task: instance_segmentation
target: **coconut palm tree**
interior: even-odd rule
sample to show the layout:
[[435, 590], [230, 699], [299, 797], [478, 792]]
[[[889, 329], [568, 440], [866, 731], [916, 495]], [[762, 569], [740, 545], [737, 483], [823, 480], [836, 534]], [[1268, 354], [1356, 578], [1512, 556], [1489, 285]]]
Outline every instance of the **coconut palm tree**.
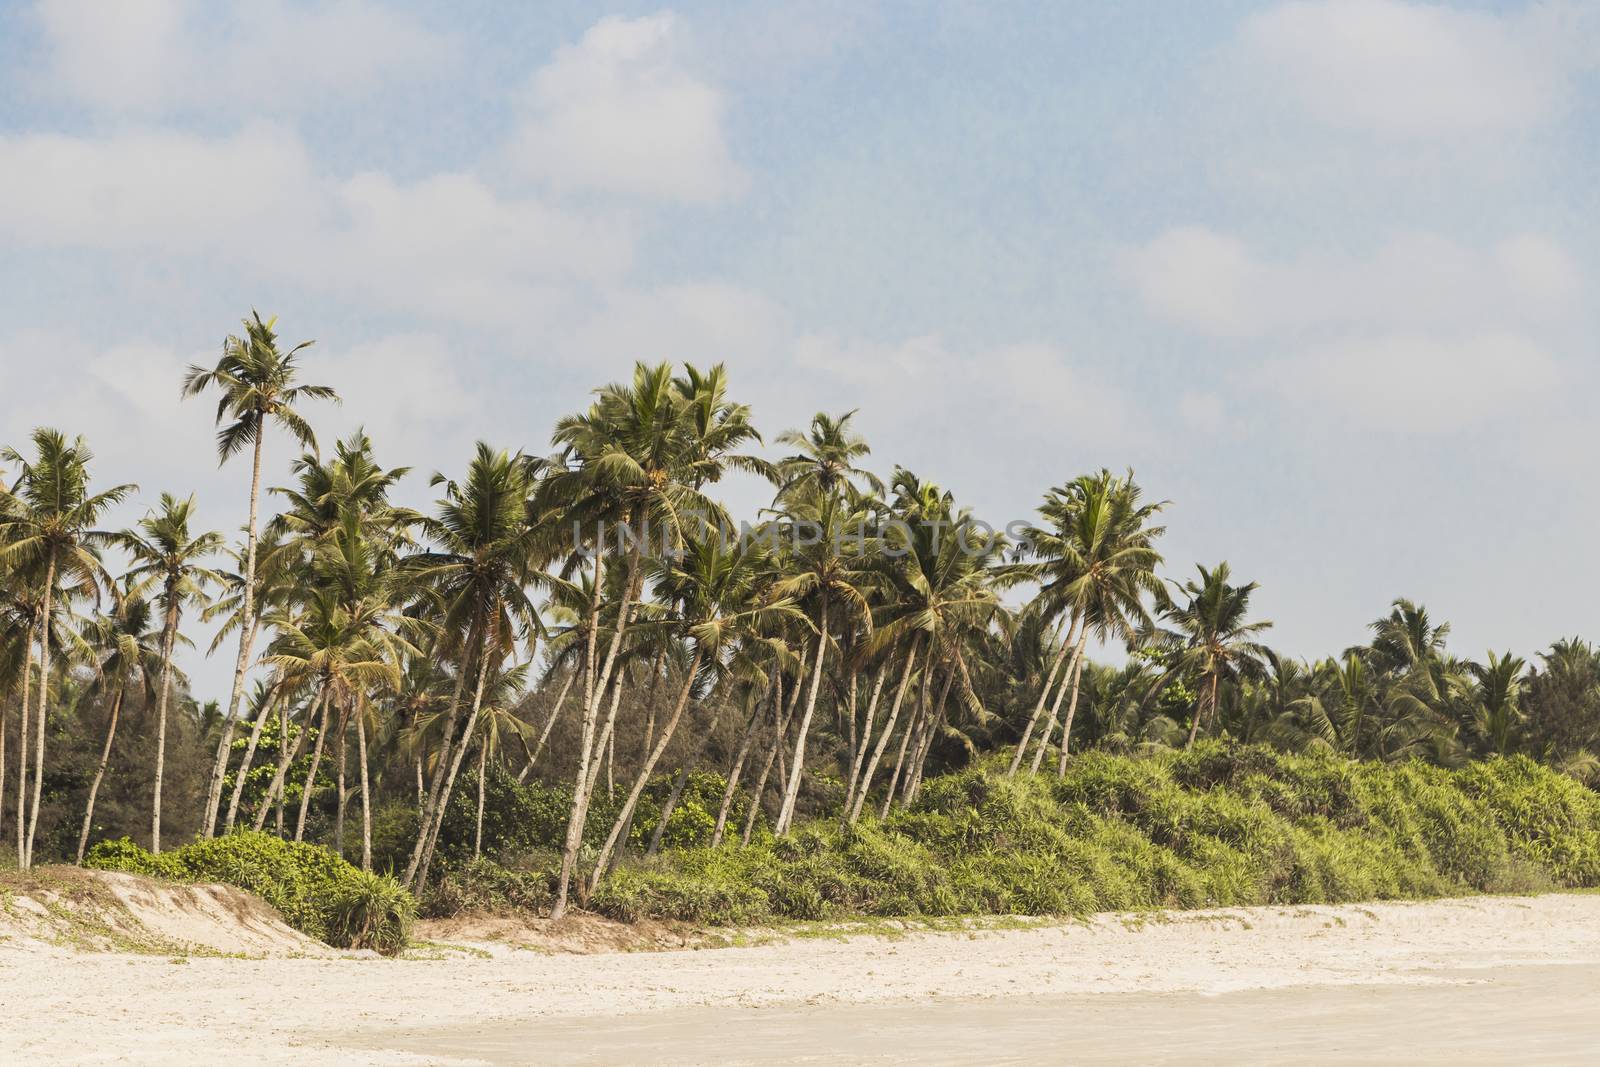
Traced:
[[[553, 436], [561, 456], [542, 493], [544, 509], [558, 509], [577, 539], [589, 542], [594, 567], [592, 615], [598, 620], [606, 559], [613, 553], [621, 558], [624, 578], [604, 659], [599, 656], [600, 628], [589, 628], [583, 674], [583, 714], [574, 792], [552, 918], [564, 914], [588, 811], [593, 765], [613, 726], [618, 688], [603, 728], [598, 719], [637, 602], [645, 541], [655, 541], [668, 552], [680, 549], [688, 535], [709, 526], [721, 530], [731, 526], [721, 506], [700, 491], [731, 469], [770, 472], [766, 463], [737, 449], [760, 440], [744, 406], [727, 401], [725, 373], [720, 365], [704, 375], [690, 366], [683, 378], [673, 378], [669, 363], [652, 366], [637, 364], [631, 382], [604, 386], [587, 412], [560, 419]], [[614, 546], [605, 531], [616, 533]]]
[[[103, 590], [116, 595], [115, 584], [100, 559], [100, 549], [115, 540], [112, 532], [94, 529], [105, 513], [137, 488], [125, 483], [97, 493], [91, 493], [89, 468], [94, 456], [81, 437], [71, 441], [55, 429], [41, 428], [32, 433], [34, 452], [31, 459], [9, 447], [0, 453], [0, 460], [19, 466], [17, 482], [0, 500], [0, 562], [16, 580], [38, 584], [38, 605], [35, 626], [39, 651], [39, 691], [33, 751], [32, 797], [26, 797], [29, 713], [24, 699], [19, 749], [18, 864], [24, 870], [32, 863], [45, 761], [46, 724], [55, 612], [72, 596], [98, 600]], [[31, 674], [31, 648], [23, 669]]]
[[770, 569], [767, 551], [759, 545], [746, 543], [726, 544], [717, 532], [688, 541], [681, 561], [665, 561], [653, 568], [660, 598], [676, 606], [669, 626], [694, 645], [673, 710], [634, 779], [633, 785], [598, 855], [590, 885], [591, 892], [606, 871], [613, 852], [633, 818], [634, 811], [654, 769], [672, 741], [705, 665], [719, 664], [722, 653], [742, 641], [756, 640], [763, 629], [779, 622], [803, 618], [791, 600], [770, 595]]
[[1247, 621], [1250, 599], [1258, 584], [1232, 585], [1230, 567], [1225, 561], [1210, 569], [1197, 567], [1201, 581], [1190, 580], [1180, 587], [1187, 601], [1167, 607], [1163, 616], [1175, 629], [1159, 633], [1154, 642], [1171, 650], [1168, 677], [1181, 674], [1195, 682], [1199, 695], [1185, 747], [1193, 746], [1203, 719], [1216, 719], [1221, 684], [1266, 678], [1274, 654], [1254, 638], [1272, 626], [1271, 621]]
[[[1101, 640], [1118, 639], [1130, 644], [1152, 623], [1144, 597], [1159, 598], [1165, 592], [1154, 572], [1162, 558], [1153, 545], [1165, 529], [1152, 523], [1166, 502], [1144, 503], [1131, 471], [1123, 477], [1104, 469], [1049, 491], [1039, 513], [1046, 523], [1028, 530], [1022, 540], [1035, 561], [1012, 569], [1011, 580], [1035, 580], [1042, 583], [1033, 608], [1048, 622], [1065, 613], [1071, 618], [1066, 645], [1072, 645], [1071, 658], [1038, 746], [1032, 768], [1037, 772], [1055, 727], [1062, 698], [1070, 691], [1071, 697], [1063, 725], [1059, 773], [1064, 774], [1087, 638], [1092, 634]], [[1013, 755], [1013, 773], [1022, 760]]]
[[139, 596], [126, 596], [110, 615], [98, 616], [90, 621], [85, 639], [98, 654], [96, 674], [89, 693], [103, 695], [109, 690], [110, 702], [103, 747], [89, 790], [74, 862], [82, 864], [91, 831], [97, 797], [109, 764], [128, 688], [135, 678], [142, 687], [147, 707], [155, 703], [158, 678], [162, 669], [162, 631], [153, 625], [153, 608], [150, 602]]
[[1490, 651], [1485, 664], [1469, 663], [1468, 669], [1473, 679], [1471, 694], [1474, 711], [1474, 726], [1490, 751], [1497, 755], [1509, 755], [1515, 747], [1516, 731], [1523, 718], [1520, 706], [1527, 663], [1509, 652], [1499, 655]]
[[[409, 558], [407, 569], [438, 606], [439, 643], [435, 650], [449, 652], [457, 665], [454, 694], [447, 709], [440, 754], [422, 813], [418, 835], [403, 880], [408, 887], [426, 870], [460, 764], [477, 726], [486, 679], [542, 624], [528, 590], [542, 578], [538, 566], [550, 535], [529, 517], [538, 464], [520, 453], [511, 455], [480, 442], [465, 479], [458, 483], [436, 474], [433, 483], [444, 488], [434, 516], [420, 520], [420, 532], [434, 546]], [[464, 689], [470, 677], [473, 686], [465, 726], [457, 733]]]
[[882, 495], [884, 488], [880, 478], [855, 464], [871, 453], [869, 445], [850, 425], [856, 410], [836, 417], [820, 412], [813, 416], [808, 432], [789, 430], [776, 437], [777, 443], [794, 447], [796, 451], [777, 463], [778, 499], [817, 491], [825, 494], [841, 493], [845, 486], [859, 481], [870, 492]]
[[131, 558], [132, 565], [125, 578], [131, 596], [152, 599], [162, 612], [161, 673], [157, 696], [157, 735], [152, 810], [151, 852], [161, 852], [162, 789], [165, 765], [166, 724], [173, 669], [173, 654], [185, 605], [203, 611], [209, 602], [208, 589], [223, 582], [223, 574], [199, 562], [221, 551], [225, 543], [220, 532], [193, 533], [189, 530], [196, 503], [193, 496], [181, 501], [164, 492], [156, 509], [139, 521], [135, 529], [118, 534], [117, 543]]
[[304, 400], [339, 400], [334, 390], [328, 386], [297, 384], [300, 354], [315, 342], [304, 341], [285, 352], [279, 348], [275, 317], [264, 319], [255, 310], [243, 321], [244, 333], [227, 337], [218, 363], [210, 370], [197, 365], [189, 367], [182, 385], [182, 396], [195, 396], [214, 388], [220, 393], [216, 414], [218, 456], [223, 463], [247, 446], [253, 451], [244, 562], [239, 647], [231, 691], [211, 776], [201, 831], [203, 838], [213, 835], [232, 735], [250, 661], [254, 629], [258, 517], [263, 451], [268, 425], [276, 425], [305, 447], [315, 449], [315, 433], [294, 406]]

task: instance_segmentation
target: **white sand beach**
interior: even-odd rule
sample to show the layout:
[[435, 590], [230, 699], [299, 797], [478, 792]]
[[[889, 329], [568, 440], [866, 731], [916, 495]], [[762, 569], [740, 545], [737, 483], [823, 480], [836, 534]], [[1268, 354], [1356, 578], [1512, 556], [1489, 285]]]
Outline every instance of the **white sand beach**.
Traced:
[[172, 957], [77, 951], [12, 938], [0, 942], [0, 1001], [7, 1009], [1, 1049], [7, 1062], [213, 1064], [228, 1059], [264, 1064], [438, 1064], [1170, 1062], [1578, 1062], [1600, 1044], [1600, 894], [1562, 894], [1347, 906], [1275, 907], [1095, 917], [1092, 921], [1028, 928], [790, 940], [753, 947], [576, 955], [485, 943], [440, 959]]

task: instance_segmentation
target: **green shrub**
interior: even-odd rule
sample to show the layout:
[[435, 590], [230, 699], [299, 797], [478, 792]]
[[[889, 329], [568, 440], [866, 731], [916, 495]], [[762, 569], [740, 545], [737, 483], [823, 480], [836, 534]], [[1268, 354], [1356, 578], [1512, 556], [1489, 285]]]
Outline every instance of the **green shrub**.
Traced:
[[177, 880], [222, 882], [255, 893], [277, 909], [291, 927], [338, 947], [372, 948], [389, 953], [401, 948], [415, 906], [410, 896], [391, 878], [362, 872], [320, 845], [284, 841], [270, 834], [247, 831], [195, 842], [157, 857], [126, 838], [98, 843], [86, 855], [85, 866]]

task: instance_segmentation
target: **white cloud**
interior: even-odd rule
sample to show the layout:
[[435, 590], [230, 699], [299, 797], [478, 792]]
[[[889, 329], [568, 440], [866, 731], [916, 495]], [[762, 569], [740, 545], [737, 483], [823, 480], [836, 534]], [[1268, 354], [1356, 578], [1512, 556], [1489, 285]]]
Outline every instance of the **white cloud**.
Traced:
[[1273, 261], [1237, 238], [1203, 227], [1185, 225], [1123, 252], [1122, 270], [1148, 307], [1160, 316], [1210, 336], [1239, 337], [1344, 327], [1409, 329], [1554, 325], [1576, 311], [1581, 279], [1572, 259], [1557, 242], [1538, 234], [1519, 234], [1480, 249], [1436, 234], [1400, 234], [1365, 255], [1335, 249]]
[[1269, 373], [1273, 385], [1299, 410], [1315, 412], [1327, 404], [1376, 427], [1393, 430], [1428, 431], [1454, 430], [1488, 420], [1520, 416], [1525, 406], [1563, 380], [1560, 368], [1547, 352], [1529, 338], [1508, 334], [1453, 338], [1397, 334], [1343, 340], [1315, 347], [1298, 357], [1280, 364]]
[[632, 19], [608, 16], [591, 27], [577, 44], [562, 47], [551, 62], [535, 73], [528, 96], [528, 114], [512, 145], [512, 158], [525, 173], [567, 189], [591, 189], [663, 200], [710, 203], [741, 191], [747, 180], [728, 153], [723, 127], [725, 103], [722, 93], [687, 69], [680, 46], [681, 28], [672, 13]]
[[452, 44], [406, 15], [363, 0], [330, 0], [307, 3], [261, 0], [244, 7], [207, 6], [188, 0], [122, 0], [111, 4], [90, 0], [39, 0], [34, 12], [44, 40], [43, 68], [35, 73], [46, 89], [95, 109], [124, 114], [201, 113], [247, 109], [251, 114], [282, 113], [355, 94], [366, 94], [396, 78], [448, 64], [455, 53]]
[[1552, 21], [1530, 13], [1501, 15], [1391, 0], [1295, 0], [1246, 18], [1239, 36], [1247, 56], [1260, 64], [1266, 82], [1277, 93], [1286, 93], [1314, 118], [1336, 127], [1407, 138], [1515, 131], [1547, 121], [1565, 104], [1568, 68], [1575, 55], [1565, 44]]
[[562, 302], [571, 290], [618, 278], [630, 266], [634, 241], [623, 223], [568, 208], [556, 208], [532, 196], [504, 197], [470, 174], [442, 174], [403, 184], [379, 173], [339, 178], [317, 173], [296, 134], [264, 125], [218, 139], [163, 132], [128, 133], [97, 139], [38, 134], [0, 138], [0, 232], [27, 243], [212, 255], [248, 272], [368, 297], [383, 306], [465, 321], [522, 322]]

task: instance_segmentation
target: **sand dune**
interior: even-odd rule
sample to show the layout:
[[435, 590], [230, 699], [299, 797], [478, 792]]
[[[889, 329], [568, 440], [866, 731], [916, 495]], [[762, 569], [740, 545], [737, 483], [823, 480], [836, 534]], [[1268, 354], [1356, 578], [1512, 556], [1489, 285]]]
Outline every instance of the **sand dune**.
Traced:
[[[56, 1062], [214, 1063], [225, 1053], [256, 1063], [454, 1063], [939, 1062], [1030, 1061], [1076, 1032], [1076, 1058], [1097, 1061], [1086, 1023], [1029, 1050], [1024, 1020], [1087, 1019], [1093, 1011], [1121, 1021], [1107, 1029], [1110, 1058], [1141, 1059], [1139, 1018], [1182, 1018], [1198, 996], [1229, 1005], [1272, 1048], [1274, 1015], [1330, 1000], [1354, 1010], [1368, 998], [1393, 993], [1424, 999], [1397, 1007], [1399, 1023], [1451, 1008], [1501, 1039], [1526, 1017], [1514, 992], [1551, 1010], [1563, 995], [1589, 1005], [1600, 984], [1600, 895], [1573, 894], [1328, 907], [1260, 908], [1098, 917], [1088, 923], [841, 941], [805, 939], [758, 947], [576, 956], [485, 945], [477, 955], [431, 960], [157, 958], [0, 943], [0, 999], [8, 1008], [3, 1054]], [[1205, 1045], [1173, 1045], [1175, 1061], [1230, 1059], [1228, 1031], [1211, 1027]], [[1550, 1018], [1544, 1028], [1584, 1049], [1600, 1039]], [[923, 1038], [886, 1047], [871, 1037], [897, 1025]], [[1310, 1033], [1342, 1036], [1339, 1010], [1330, 1010]], [[1361, 1031], [1382, 1044], [1405, 1034], [1374, 1022]], [[1380, 1060], [1425, 1059], [1422, 1046], [1407, 1045]], [[1508, 983], [1504, 997], [1468, 1001], [1494, 982]], [[1552, 1062], [1564, 1062], [1560, 1043], [1547, 1046]], [[1491, 1009], [1498, 1002], [1510, 1016], [1497, 1025]], [[1168, 1055], [1150, 1043], [1145, 1059]]]

